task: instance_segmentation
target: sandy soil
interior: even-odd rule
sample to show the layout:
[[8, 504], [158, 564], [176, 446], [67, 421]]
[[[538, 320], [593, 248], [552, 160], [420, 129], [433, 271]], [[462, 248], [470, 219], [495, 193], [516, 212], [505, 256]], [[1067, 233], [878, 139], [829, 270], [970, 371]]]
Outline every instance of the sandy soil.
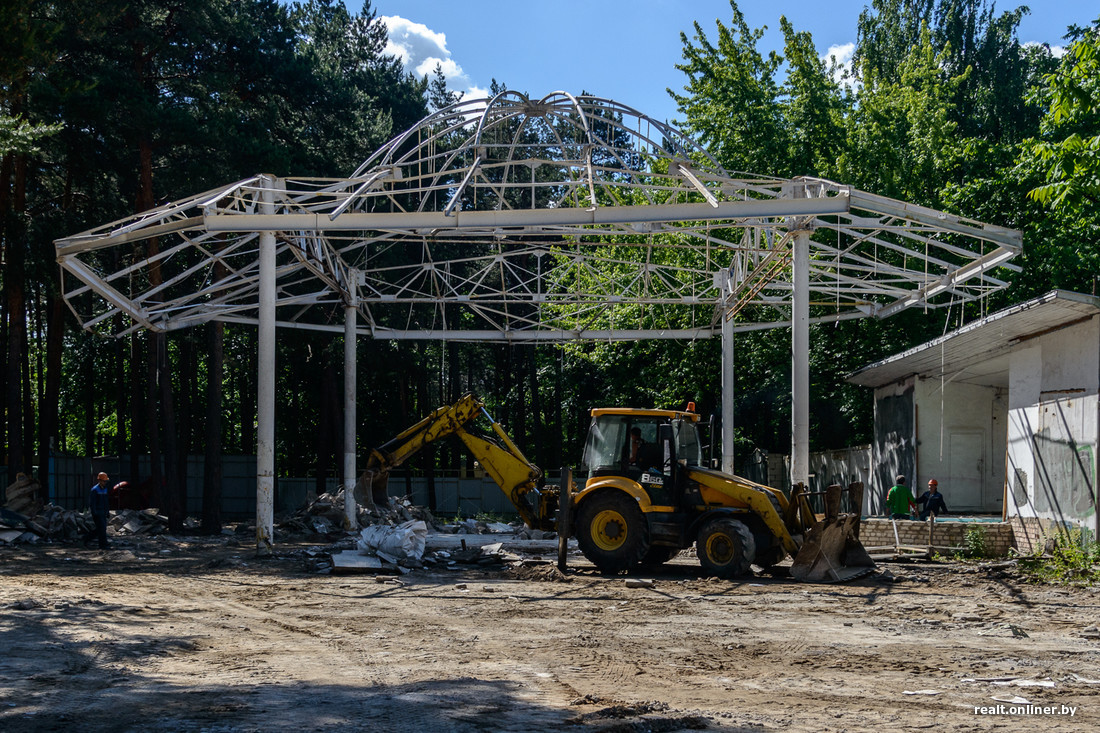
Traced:
[[[652, 588], [628, 588], [623, 578], [602, 577], [581, 561], [564, 576], [549, 564], [502, 569], [420, 570], [404, 576], [326, 576], [311, 571], [304, 545], [280, 545], [278, 558], [257, 560], [247, 547], [227, 547], [223, 539], [158, 537], [117, 543], [106, 555], [64, 544], [0, 549], [0, 731], [209, 731], [330, 730], [533, 731], [550, 730], [649, 731], [1013, 730], [1076, 731], [1100, 729], [1100, 641], [1083, 631], [1100, 619], [1098, 592], [1029, 585], [1004, 572], [963, 565], [884, 565], [897, 579], [877, 575], [844, 585], [806, 585], [768, 575], [733, 583], [703, 578], [687, 554], [652, 574]], [[1066, 715], [1019, 710], [980, 715], [974, 708], [1012, 704], [1013, 696]]]

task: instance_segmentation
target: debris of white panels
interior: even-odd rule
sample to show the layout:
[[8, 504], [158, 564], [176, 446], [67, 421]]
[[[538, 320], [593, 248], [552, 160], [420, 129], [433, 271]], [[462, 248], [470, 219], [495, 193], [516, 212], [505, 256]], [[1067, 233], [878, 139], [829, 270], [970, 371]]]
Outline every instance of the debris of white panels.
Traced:
[[407, 559], [418, 560], [423, 557], [428, 530], [427, 524], [421, 520], [411, 520], [396, 526], [378, 525], [368, 526], [361, 531], [357, 547], [361, 555], [376, 555], [392, 561]]

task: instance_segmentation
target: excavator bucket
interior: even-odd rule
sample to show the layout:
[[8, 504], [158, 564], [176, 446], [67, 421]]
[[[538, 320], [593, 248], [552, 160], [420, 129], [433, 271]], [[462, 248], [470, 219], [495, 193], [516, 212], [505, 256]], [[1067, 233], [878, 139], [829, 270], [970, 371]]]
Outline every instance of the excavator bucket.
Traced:
[[854, 512], [845, 515], [839, 512], [843, 488], [835, 484], [826, 489], [824, 518], [815, 524], [806, 532], [804, 541], [791, 566], [791, 576], [801, 581], [816, 582], [837, 582], [851, 580], [871, 573], [875, 568], [875, 564], [859, 540], [860, 518], [859, 508], [862, 507], [863, 483], [849, 484], [848, 490]]

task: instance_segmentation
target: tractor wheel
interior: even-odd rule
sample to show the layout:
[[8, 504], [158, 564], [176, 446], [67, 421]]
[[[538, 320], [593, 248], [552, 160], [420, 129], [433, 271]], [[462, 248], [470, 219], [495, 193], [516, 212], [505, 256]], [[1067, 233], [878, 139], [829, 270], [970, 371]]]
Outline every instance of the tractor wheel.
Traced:
[[644, 516], [634, 498], [619, 490], [596, 495], [583, 502], [579, 508], [579, 517], [575, 527], [578, 544], [584, 555], [603, 573], [615, 574], [626, 571], [639, 564], [649, 549], [648, 527]]
[[651, 545], [641, 561], [641, 565], [652, 568], [657, 567], [672, 559], [680, 552], [681, 548], [657, 545]]
[[719, 517], [707, 523], [699, 533], [696, 544], [700, 564], [707, 573], [723, 579], [732, 578], [747, 572], [755, 557], [755, 541], [748, 527], [738, 520], [726, 517]]

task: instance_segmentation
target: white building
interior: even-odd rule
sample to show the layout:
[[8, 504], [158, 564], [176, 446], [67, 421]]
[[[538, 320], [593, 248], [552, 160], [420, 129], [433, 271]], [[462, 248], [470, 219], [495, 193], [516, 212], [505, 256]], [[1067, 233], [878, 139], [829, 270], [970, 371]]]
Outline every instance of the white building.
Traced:
[[1098, 396], [1100, 389], [1100, 298], [1064, 291], [1054, 291], [1036, 299], [1002, 310], [935, 340], [866, 367], [847, 377], [849, 382], [874, 388], [873, 480], [866, 510], [878, 514], [895, 474], [907, 475], [918, 496], [931, 478], [937, 479], [951, 511], [999, 514], [1048, 527], [1054, 522], [1100, 533], [1097, 492]]

